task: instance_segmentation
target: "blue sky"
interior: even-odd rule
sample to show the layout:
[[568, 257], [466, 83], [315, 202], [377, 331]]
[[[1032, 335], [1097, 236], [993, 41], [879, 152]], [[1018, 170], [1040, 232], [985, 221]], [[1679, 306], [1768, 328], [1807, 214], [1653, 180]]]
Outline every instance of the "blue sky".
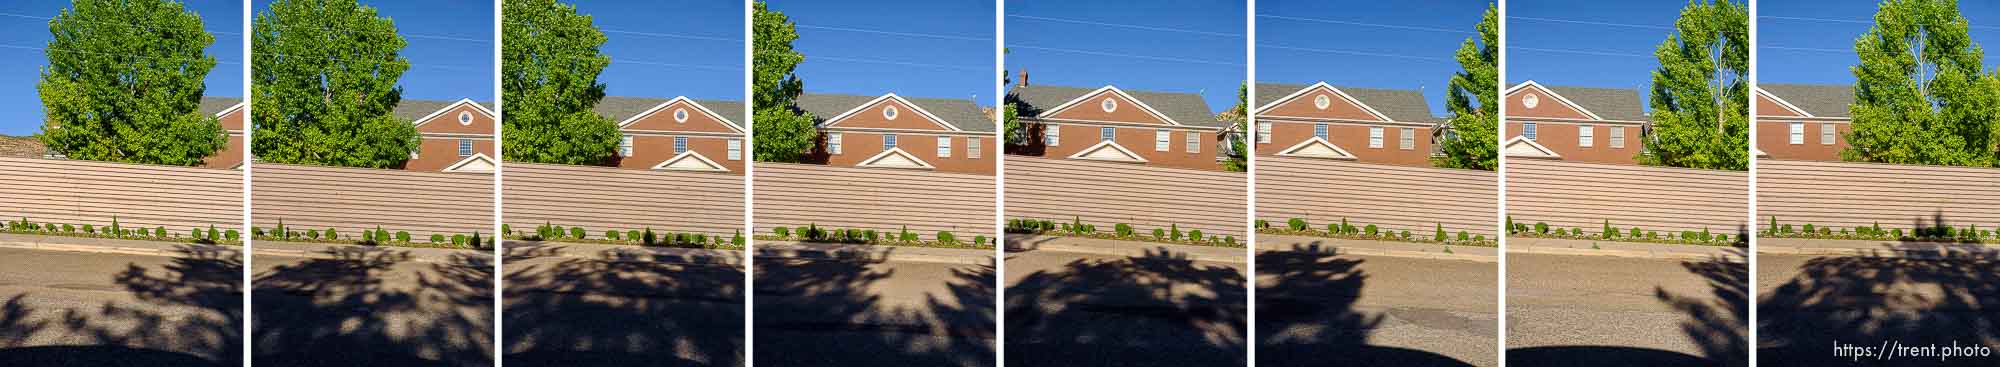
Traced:
[[1434, 115], [1445, 115], [1445, 94], [1451, 74], [1461, 71], [1454, 54], [1464, 41], [1477, 36], [1476, 25], [1491, 2], [1487, 0], [1461, 0], [1412, 2], [1264, 0], [1258, 2], [1257, 78], [1264, 82], [1307, 84], [1322, 81], [1339, 86], [1417, 90], [1422, 89]]
[[1247, 78], [1246, 9], [1243, 1], [1219, 0], [1145, 1], [1068, 0], [1064, 1], [1009, 1], [1006, 11], [1007, 70], [1016, 74], [1026, 68], [1031, 85], [1059, 85], [1081, 87], [1115, 85], [1125, 89], [1201, 93], [1213, 112], [1233, 107], [1238, 86]]
[[599, 50], [614, 60], [599, 76], [599, 81], [607, 84], [607, 95], [641, 97], [670, 98], [683, 95], [697, 99], [738, 101], [743, 99], [744, 87], [743, 53], [744, 41], [744, 2], [735, 0], [655, 1], [603, 0], [567, 1], [578, 7], [579, 12], [593, 17], [593, 24], [606, 33], [607, 41]]
[[1509, 0], [1505, 31], [1507, 53], [1505, 62], [1507, 85], [1532, 80], [1542, 84], [1633, 89], [1643, 92], [1650, 84], [1651, 72], [1659, 65], [1652, 52], [1672, 31], [1673, 23], [1688, 2], [1680, 0], [1616, 1], [1582, 0]]
[[[1759, 1], [1758, 38], [1758, 82], [1765, 83], [1853, 84], [1854, 78], [1850, 68], [1859, 62], [1853, 50], [1855, 40], [1869, 29], [1878, 4], [1868, 1], [1837, 2], [1786, 0]], [[1958, 8], [1974, 28], [1970, 30], [1972, 40], [1987, 50], [1984, 60], [1989, 70], [2000, 63], [2000, 54], [1993, 51], [2000, 48], [2000, 1], [1961, 1]]]
[[[406, 40], [406, 46], [400, 53], [412, 64], [399, 81], [405, 99], [456, 100], [468, 98], [478, 101], [494, 101], [494, 10], [492, 2], [476, 1], [415, 0], [362, 0], [362, 4], [376, 8], [378, 16], [392, 19], [397, 30]], [[253, 0], [252, 17], [267, 10], [271, 0]]]
[[903, 96], [960, 99], [974, 99], [982, 106], [995, 105], [994, 38], [995, 24], [993, 2], [972, 0], [936, 1], [923, 0], [847, 1], [787, 0], [767, 2], [769, 9], [785, 13], [798, 27], [799, 38], [792, 45], [807, 58], [795, 71], [803, 79], [806, 92], [880, 95], [893, 92]]
[[[48, 29], [48, 20], [70, 5], [69, 0], [10, 0], [0, 4], [0, 135], [26, 136], [39, 131], [43, 121], [43, 111], [36, 85], [40, 79], [40, 71], [48, 62], [43, 50], [51, 38]], [[207, 95], [239, 97], [243, 94], [241, 32], [243, 23], [241, 2], [226, 0], [187, 0], [186, 6], [202, 16], [205, 28], [214, 33], [214, 43], [205, 51], [219, 62], [206, 77]]]

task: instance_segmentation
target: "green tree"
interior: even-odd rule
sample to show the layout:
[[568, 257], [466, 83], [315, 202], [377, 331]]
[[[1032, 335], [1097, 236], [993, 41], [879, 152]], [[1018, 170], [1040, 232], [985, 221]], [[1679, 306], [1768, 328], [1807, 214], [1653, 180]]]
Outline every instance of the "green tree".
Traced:
[[1229, 143], [1231, 149], [1224, 152], [1223, 167], [1225, 171], [1234, 172], [1248, 172], [1250, 167], [1247, 157], [1247, 144], [1242, 134], [1249, 134], [1247, 97], [1248, 93], [1247, 82], [1241, 82], [1239, 86], [1236, 104], [1229, 109], [1218, 114], [1218, 119], [1230, 122], [1235, 126], [1235, 133], [1227, 133], [1217, 137]]
[[2000, 75], [1981, 74], [1983, 50], [1968, 37], [1968, 23], [1952, 0], [1891, 0], [1883, 2], [1875, 16], [1875, 25], [1855, 41], [1855, 50], [1861, 62], [1851, 69], [1856, 77], [1855, 100], [1851, 108], [1853, 129], [1847, 137], [1851, 147], [1842, 152], [1843, 159], [1852, 161], [1969, 166], [1990, 166], [1996, 164], [1995, 125], [2000, 118]]
[[598, 76], [612, 60], [598, 50], [608, 39], [593, 25], [591, 16], [579, 14], [574, 6], [551, 0], [508, 0], [503, 3], [502, 98], [506, 105], [503, 114], [503, 150], [510, 161], [564, 164], [601, 164], [617, 153], [621, 135], [616, 123], [595, 113], [592, 109], [605, 95], [605, 85], [597, 82]]
[[793, 72], [806, 57], [792, 48], [792, 42], [798, 38], [795, 26], [782, 12], [768, 10], [765, 2], [759, 1], [753, 5], [753, 28], [752, 93], [754, 114], [752, 126], [755, 160], [765, 162], [797, 162], [815, 148], [818, 134], [811, 115], [796, 108], [794, 102], [803, 90], [803, 81]]
[[1642, 153], [1635, 157], [1644, 164], [1678, 167], [1746, 171], [1749, 163], [1748, 123], [1748, 25], [1747, 8], [1727, 0], [1718, 0], [1712, 3], [1691, 2], [1675, 22], [1675, 30], [1655, 51], [1661, 66], [1652, 73], [1651, 107], [1653, 112], [1651, 134], [1645, 144], [1650, 154]]
[[1454, 56], [1463, 69], [1450, 78], [1446, 96], [1447, 107], [1450, 112], [1448, 131], [1439, 140], [1442, 157], [1433, 162], [1440, 167], [1495, 171], [1497, 164], [1498, 89], [1497, 66], [1498, 45], [1497, 30], [1497, 7], [1490, 4], [1477, 26], [1478, 36], [1466, 38]]
[[391, 115], [401, 98], [401, 89], [396, 85], [401, 74], [409, 68], [408, 60], [398, 55], [407, 42], [398, 34], [392, 20], [378, 16], [376, 10], [351, 0], [276, 0], [253, 20], [251, 68], [252, 98], [252, 119], [255, 131], [251, 150], [262, 160], [277, 163], [382, 168], [400, 167], [418, 147], [419, 139], [412, 123]]
[[227, 142], [217, 120], [196, 110], [205, 91], [204, 78], [217, 62], [202, 51], [214, 41], [212, 35], [205, 31], [200, 17], [177, 2], [164, 0], [78, 0], [47, 23], [52, 37], [45, 48], [48, 60], [37, 86], [47, 119], [37, 138], [56, 153], [74, 159], [189, 166], [198, 165]]

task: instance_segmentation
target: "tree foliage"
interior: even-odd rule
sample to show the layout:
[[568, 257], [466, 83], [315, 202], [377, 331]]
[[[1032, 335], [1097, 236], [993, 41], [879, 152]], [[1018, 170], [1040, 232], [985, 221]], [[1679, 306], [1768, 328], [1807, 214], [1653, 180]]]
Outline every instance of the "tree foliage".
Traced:
[[806, 56], [792, 48], [792, 42], [798, 38], [795, 26], [783, 13], [767, 9], [766, 3], [759, 1], [753, 5], [752, 36], [752, 99], [754, 115], [752, 121], [755, 160], [765, 162], [796, 162], [807, 156], [815, 146], [818, 134], [811, 115], [796, 108], [794, 102], [803, 90], [803, 81], [793, 72]]
[[1443, 155], [1434, 163], [1441, 167], [1495, 171], [1497, 164], [1497, 136], [1499, 95], [1498, 90], [1498, 63], [1497, 6], [1490, 5], [1476, 27], [1478, 36], [1466, 38], [1454, 56], [1463, 69], [1450, 78], [1446, 96], [1447, 107], [1450, 112], [1448, 133], [1440, 138], [1439, 143]]
[[253, 20], [251, 69], [253, 134], [252, 150], [259, 159], [276, 163], [382, 168], [400, 167], [418, 147], [419, 138], [412, 123], [393, 116], [392, 111], [402, 97], [397, 81], [410, 65], [399, 53], [406, 44], [389, 18], [378, 16], [376, 10], [351, 0], [275, 0]]
[[1851, 146], [1841, 154], [1845, 160], [1890, 163], [1975, 166], [1990, 166], [2000, 162], [1995, 156], [1996, 126], [2000, 121], [2000, 75], [1981, 74], [1983, 50], [1969, 38], [1967, 19], [1961, 15], [1954, 0], [1891, 0], [1883, 2], [1874, 17], [1876, 24], [1854, 42], [1860, 63], [1851, 69], [1856, 77], [1855, 101], [1851, 108], [1853, 129], [1847, 137]]
[[1747, 171], [1749, 161], [1748, 124], [1748, 25], [1747, 8], [1727, 0], [1718, 0], [1712, 3], [1692, 2], [1684, 9], [1675, 23], [1675, 30], [1654, 52], [1661, 66], [1652, 73], [1651, 107], [1653, 123], [1646, 146], [1649, 153], [1642, 153], [1636, 158], [1644, 164], [1676, 167]]
[[1235, 133], [1226, 133], [1218, 138], [1231, 146], [1222, 156], [1223, 170], [1231, 172], [1248, 172], [1250, 168], [1247, 146], [1244, 135], [1249, 133], [1248, 86], [1247, 81], [1240, 83], [1236, 102], [1231, 108], [1220, 113], [1218, 119], [1231, 122], [1235, 127]]
[[617, 153], [621, 135], [616, 123], [595, 113], [592, 109], [605, 95], [605, 85], [597, 82], [598, 76], [612, 61], [598, 49], [608, 39], [593, 25], [591, 16], [578, 14], [574, 6], [551, 0], [508, 0], [503, 4], [502, 97], [506, 104], [503, 114], [503, 150], [510, 161], [564, 164], [601, 164]]
[[217, 120], [198, 111], [200, 100], [205, 92], [204, 78], [217, 62], [202, 51], [214, 41], [212, 35], [205, 31], [200, 17], [177, 2], [162, 0], [78, 0], [49, 21], [50, 40], [45, 50], [48, 60], [37, 86], [48, 119], [37, 138], [54, 152], [73, 159], [188, 166], [198, 165], [227, 142]]

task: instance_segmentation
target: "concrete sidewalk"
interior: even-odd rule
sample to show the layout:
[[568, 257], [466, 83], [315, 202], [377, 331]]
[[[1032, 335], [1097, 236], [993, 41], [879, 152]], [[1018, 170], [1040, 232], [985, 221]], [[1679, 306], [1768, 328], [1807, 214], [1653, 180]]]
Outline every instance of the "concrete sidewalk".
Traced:
[[766, 241], [753, 244], [754, 256], [761, 258], [767, 257], [874, 262], [919, 262], [976, 265], [992, 265], [995, 254], [994, 250], [872, 245], [823, 243], [788, 241]]
[[490, 262], [493, 258], [491, 250], [424, 248], [385, 246], [373, 246], [346, 244], [307, 243], [271, 241], [256, 241], [251, 244], [251, 253], [257, 256], [278, 256], [329, 259], [351, 259], [384, 256], [399, 260], [432, 263], [447, 263], [466, 262], [483, 263]]
[[1758, 253], [1773, 254], [1828, 256], [1854, 256], [1928, 259], [1951, 258], [1993, 258], [2000, 257], [2000, 246], [1972, 243], [1880, 241], [1868, 240], [1847, 240], [1780, 238], [1757, 238], [1756, 248]]
[[1607, 256], [1662, 259], [1697, 260], [1723, 259], [1730, 262], [1746, 262], [1747, 253], [1745, 249], [1735, 247], [1645, 243], [1591, 240], [1535, 238], [1507, 237], [1505, 247], [1507, 252], [1514, 253], [1590, 256]]
[[224, 252], [233, 255], [241, 254], [241, 246], [208, 245], [159, 241], [60, 236], [33, 235], [5, 233], [0, 235], [0, 248], [10, 248], [51, 251], [122, 254], [148, 256], [176, 256], [188, 250]]
[[1462, 246], [1450, 246], [1439, 244], [1329, 238], [1319, 237], [1258, 234], [1257, 252], [1294, 251], [1309, 251], [1329, 253], [1337, 255], [1353, 255], [1382, 256], [1484, 262], [1498, 262], [1498, 249], [1494, 247]]
[[1127, 241], [1065, 236], [1008, 234], [1005, 238], [1007, 252], [1032, 251], [1054, 251], [1116, 256], [1139, 257], [1165, 252], [1173, 256], [1186, 258], [1195, 261], [1203, 261], [1242, 264], [1247, 262], [1246, 249], [1240, 248], [1168, 244], [1139, 241]]
[[632, 245], [589, 244], [579, 243], [524, 241], [510, 241], [503, 242], [503, 255], [508, 260], [543, 257], [559, 257], [611, 261], [626, 261], [739, 266], [743, 264], [744, 254], [743, 250], [726, 250], [636, 246]]

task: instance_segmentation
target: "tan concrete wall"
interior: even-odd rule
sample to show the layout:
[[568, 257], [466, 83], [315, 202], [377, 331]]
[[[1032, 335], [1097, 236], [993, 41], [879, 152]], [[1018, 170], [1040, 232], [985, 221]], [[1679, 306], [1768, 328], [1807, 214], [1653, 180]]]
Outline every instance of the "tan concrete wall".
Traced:
[[1600, 232], [1604, 220], [1608, 219], [1614, 227], [1626, 231], [1635, 226], [1665, 234], [1671, 231], [1710, 229], [1715, 234], [1735, 233], [1743, 223], [1748, 212], [1749, 185], [1747, 172], [1723, 171], [1523, 159], [1511, 159], [1506, 162], [1507, 211], [1517, 223], [1547, 222], [1552, 226], [1564, 228], [1581, 228], [1590, 233]]
[[1063, 221], [1079, 218], [1085, 222], [1097, 225], [1100, 231], [1108, 231], [1117, 223], [1130, 224], [1141, 232], [1176, 224], [1183, 230], [1197, 229], [1213, 235], [1233, 235], [1242, 241], [1249, 226], [1247, 207], [1247, 176], [1243, 173], [1157, 167], [1117, 163], [1051, 159], [1009, 155], [1004, 162], [1006, 199], [1004, 213], [1006, 218], [1032, 218]]
[[494, 233], [493, 202], [493, 176], [489, 174], [426, 172], [399, 170], [286, 165], [258, 162], [252, 164], [252, 222], [255, 227], [272, 228], [281, 218], [287, 226], [304, 229], [334, 228], [346, 234], [358, 235], [360, 229], [372, 229], [379, 225], [390, 232], [409, 231], [414, 237], [425, 238], [434, 233], [449, 235], [477, 232], [488, 235]]
[[1884, 228], [1901, 228], [1907, 230], [1919, 223], [1934, 225], [1938, 216], [1947, 224], [1961, 229], [1970, 224], [1988, 230], [2000, 225], [2000, 202], [1992, 199], [2000, 196], [2000, 169], [1762, 159], [1757, 162], [1758, 191], [1757, 228], [1767, 228], [1771, 216], [1798, 229], [1807, 223], [1839, 229], [1879, 223]]
[[632, 170], [604, 167], [517, 163], [506, 163], [503, 178], [503, 219], [517, 231], [531, 231], [538, 225], [549, 223], [570, 227], [582, 226], [592, 238], [600, 238], [605, 230], [642, 230], [649, 227], [656, 231], [693, 232], [723, 235], [732, 234], [743, 228], [744, 198], [744, 177], [736, 174]]
[[1289, 218], [1303, 218], [1316, 228], [1323, 228], [1328, 223], [1338, 223], [1343, 217], [1356, 227], [1374, 224], [1387, 229], [1411, 231], [1415, 235], [1429, 237], [1439, 224], [1452, 234], [1462, 230], [1492, 238], [1498, 231], [1500, 220], [1497, 216], [1498, 180], [1495, 172], [1345, 162], [1298, 158], [1260, 157], [1257, 162], [1257, 215], [1275, 227], [1283, 227]]
[[930, 241], [938, 231], [950, 231], [963, 241], [969, 241], [976, 235], [994, 236], [997, 231], [994, 214], [995, 193], [993, 176], [936, 172], [756, 162], [753, 168], [754, 201], [753, 220], [757, 234], [768, 234], [777, 226], [793, 227], [815, 224], [824, 227], [886, 230], [892, 233], [905, 226]]
[[39, 223], [108, 225], [115, 215], [121, 226], [129, 228], [165, 226], [170, 232], [183, 233], [192, 227], [240, 228], [242, 221], [242, 171], [222, 169], [143, 165], [71, 160], [0, 158], [0, 194], [0, 219], [17, 220], [24, 218]]

